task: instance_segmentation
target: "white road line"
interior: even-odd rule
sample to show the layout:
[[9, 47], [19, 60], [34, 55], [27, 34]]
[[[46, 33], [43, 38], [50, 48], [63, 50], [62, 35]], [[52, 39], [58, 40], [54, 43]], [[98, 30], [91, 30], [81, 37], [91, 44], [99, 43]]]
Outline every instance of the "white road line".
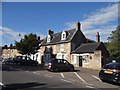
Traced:
[[10, 69], [13, 69], [11, 66]]
[[60, 73], [63, 78], [65, 77], [63, 73]]
[[43, 75], [50, 78], [52, 78], [52, 76], [47, 75]]
[[93, 75], [91, 76], [93, 77], [101, 82], [102, 82], [97, 76]]
[[1, 85], [3, 86], [4, 85], [1, 81], [0, 84]]
[[71, 83], [75, 83], [73, 81], [62, 79], [60, 79], [60, 80]]
[[88, 83], [83, 79], [82, 79], [75, 71], [74, 73], [79, 79], [85, 83]]
[[40, 74], [37, 72], [32, 72], [35, 74]]
[[0, 85], [4, 87], [7, 87], [1, 82], [0, 81]]
[[86, 85], [87, 88], [96, 88], [91, 86], [90, 86]]

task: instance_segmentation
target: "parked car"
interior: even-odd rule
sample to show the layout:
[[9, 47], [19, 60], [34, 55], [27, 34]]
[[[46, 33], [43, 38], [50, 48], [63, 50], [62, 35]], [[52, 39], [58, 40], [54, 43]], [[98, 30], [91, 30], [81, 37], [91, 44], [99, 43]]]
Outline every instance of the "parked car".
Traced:
[[4, 60], [1, 62], [4, 64], [14, 64], [14, 60], [9, 58]]
[[14, 59], [14, 63], [18, 65], [37, 65], [39, 63], [37, 61], [33, 60], [29, 57], [25, 56], [18, 56]]
[[120, 84], [120, 63], [116, 62], [113, 62], [109, 63], [103, 66], [103, 67], [100, 71], [99, 73], [99, 77], [101, 80], [102, 81], [112, 82], [113, 84], [113, 82], [119, 84]]
[[67, 61], [68, 60], [60, 59], [53, 59], [55, 60], [50, 60], [50, 62], [49, 62], [47, 67], [49, 68], [46, 68], [50, 71], [57, 71], [55, 72], [60, 71], [73, 71], [74, 70], [74, 66]]

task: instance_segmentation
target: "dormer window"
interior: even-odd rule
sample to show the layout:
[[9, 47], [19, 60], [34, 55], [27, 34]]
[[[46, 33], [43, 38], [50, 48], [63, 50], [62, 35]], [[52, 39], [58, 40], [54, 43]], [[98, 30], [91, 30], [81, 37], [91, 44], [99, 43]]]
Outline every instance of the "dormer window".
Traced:
[[51, 36], [49, 35], [48, 35], [47, 40], [48, 44], [51, 40]]
[[66, 40], [66, 33], [67, 32], [63, 31], [61, 36], [61, 40]]

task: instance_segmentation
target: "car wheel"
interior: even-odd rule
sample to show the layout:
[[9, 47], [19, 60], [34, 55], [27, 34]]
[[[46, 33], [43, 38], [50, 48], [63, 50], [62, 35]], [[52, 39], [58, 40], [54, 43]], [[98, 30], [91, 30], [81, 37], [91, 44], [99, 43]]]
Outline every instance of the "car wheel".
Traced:
[[74, 71], [74, 70], [73, 66], [70, 70], [70, 71]]
[[10, 64], [7, 62], [5, 62], [5, 64]]
[[55, 67], [54, 71], [57, 72], [59, 71], [58, 67]]
[[107, 82], [103, 79], [99, 79], [103, 82]]
[[17, 65], [21, 65], [20, 61], [19, 63], [18, 61]]
[[31, 64], [34, 66], [36, 66], [36, 63]]

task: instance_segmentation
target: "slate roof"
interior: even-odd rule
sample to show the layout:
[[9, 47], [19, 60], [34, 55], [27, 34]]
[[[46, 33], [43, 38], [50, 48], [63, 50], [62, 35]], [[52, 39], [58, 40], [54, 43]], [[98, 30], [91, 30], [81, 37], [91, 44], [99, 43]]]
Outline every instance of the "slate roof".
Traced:
[[71, 53], [91, 53], [98, 49], [101, 43], [102, 42], [95, 42], [93, 43], [88, 43], [82, 44]]
[[17, 49], [15, 46], [7, 47], [3, 46], [2, 49]]
[[70, 42], [71, 41], [73, 37], [76, 32], [76, 29], [70, 29], [72, 30], [65, 31], [67, 35], [66, 40], [61, 40], [61, 33], [63, 32], [56, 33], [51, 35], [52, 37], [52, 41], [51, 39], [50, 43], [47, 43], [47, 37], [45, 38], [41, 44], [42, 45], [44, 46], [45, 45], [57, 44], [61, 43]]

